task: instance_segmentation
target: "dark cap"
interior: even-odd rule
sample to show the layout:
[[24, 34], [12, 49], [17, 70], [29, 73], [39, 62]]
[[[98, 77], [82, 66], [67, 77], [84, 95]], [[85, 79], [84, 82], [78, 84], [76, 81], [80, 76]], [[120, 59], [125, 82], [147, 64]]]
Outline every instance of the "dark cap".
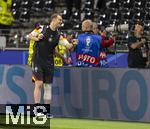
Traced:
[[36, 24], [35, 22], [35, 28], [37, 29], [41, 28], [41, 24], [37, 22]]

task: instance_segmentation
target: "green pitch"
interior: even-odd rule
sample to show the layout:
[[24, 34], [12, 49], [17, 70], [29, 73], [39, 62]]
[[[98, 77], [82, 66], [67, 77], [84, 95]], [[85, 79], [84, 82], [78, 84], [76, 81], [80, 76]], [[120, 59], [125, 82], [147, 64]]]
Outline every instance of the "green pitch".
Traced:
[[54, 119], [50, 119], [50, 129], [150, 129], [150, 123], [131, 122], [126, 122], [114, 121], [110, 121], [94, 120], [80, 119], [58, 118], [52, 118]]

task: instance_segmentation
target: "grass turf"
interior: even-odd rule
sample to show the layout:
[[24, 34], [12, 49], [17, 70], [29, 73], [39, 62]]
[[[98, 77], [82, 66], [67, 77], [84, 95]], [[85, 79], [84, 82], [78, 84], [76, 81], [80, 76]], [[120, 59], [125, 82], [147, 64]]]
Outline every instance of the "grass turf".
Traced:
[[[52, 118], [54, 119], [50, 119], [50, 129], [150, 129], [150, 123], [133, 122], [127, 122], [115, 121], [111, 121], [95, 120], [81, 119], [65, 118]], [[13, 125], [7, 125], [2, 122], [3, 119], [4, 121], [4, 117], [0, 117], [0, 129], [28, 129], [38, 129], [36, 128], [42, 129], [46, 129], [49, 127], [39, 127], [31, 125], [27, 126]]]
[[80, 119], [64, 118], [52, 118], [54, 119], [50, 119], [50, 129], [150, 129], [150, 123], [131, 122], [112, 121], [95, 120]]

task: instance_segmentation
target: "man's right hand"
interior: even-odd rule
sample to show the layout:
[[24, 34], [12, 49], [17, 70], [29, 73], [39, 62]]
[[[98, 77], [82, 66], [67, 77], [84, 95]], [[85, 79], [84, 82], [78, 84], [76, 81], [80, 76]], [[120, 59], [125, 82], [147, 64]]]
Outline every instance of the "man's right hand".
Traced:
[[72, 39], [72, 43], [73, 45], [77, 45], [78, 43], [78, 39]]

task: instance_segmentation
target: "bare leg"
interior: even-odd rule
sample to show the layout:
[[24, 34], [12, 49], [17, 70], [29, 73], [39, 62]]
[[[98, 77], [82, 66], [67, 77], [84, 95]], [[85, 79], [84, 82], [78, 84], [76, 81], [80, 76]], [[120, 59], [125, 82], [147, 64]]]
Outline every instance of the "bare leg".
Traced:
[[41, 91], [43, 83], [43, 81], [38, 81], [40, 80], [36, 81], [35, 82], [34, 95], [34, 99], [35, 103], [40, 103], [41, 99]]
[[52, 84], [50, 84], [46, 83], [45, 85], [44, 83], [44, 103], [47, 104], [51, 104], [52, 96]]

